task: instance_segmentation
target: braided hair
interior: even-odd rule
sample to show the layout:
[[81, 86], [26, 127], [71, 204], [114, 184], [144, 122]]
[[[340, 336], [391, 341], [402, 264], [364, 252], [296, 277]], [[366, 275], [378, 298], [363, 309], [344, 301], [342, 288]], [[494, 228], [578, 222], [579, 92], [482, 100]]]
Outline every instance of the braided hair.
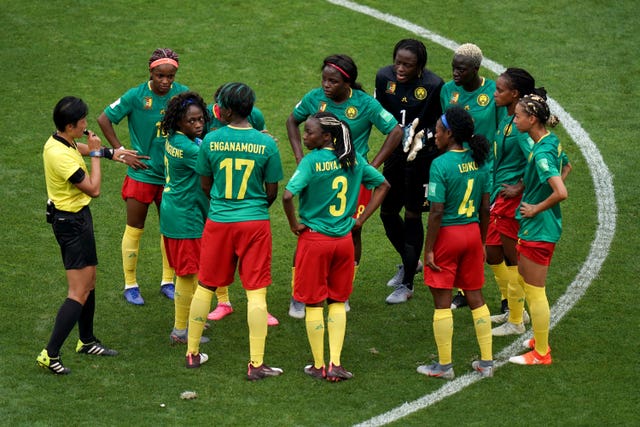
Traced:
[[152, 54], [149, 60], [149, 67], [155, 61], [159, 59], [166, 58], [171, 59], [179, 63], [179, 58], [178, 54], [173, 51], [172, 49], [168, 48], [157, 48]]
[[474, 134], [474, 124], [473, 119], [469, 113], [463, 108], [458, 106], [454, 106], [446, 110], [443, 115], [446, 119], [446, 123], [445, 127], [450, 130], [455, 141], [462, 145], [465, 142], [467, 142], [472, 151], [472, 157], [478, 166], [483, 165], [487, 159], [490, 149], [487, 139], [482, 135]]
[[425, 45], [421, 42], [417, 40], [413, 39], [401, 39], [395, 46], [393, 52], [393, 61], [395, 61], [396, 54], [400, 50], [407, 50], [411, 52], [416, 55], [417, 62], [416, 66], [419, 71], [419, 75], [421, 75], [426, 66], [428, 57], [427, 51]]
[[172, 97], [167, 104], [164, 117], [161, 123], [161, 131], [167, 135], [172, 135], [179, 130], [179, 123], [185, 116], [190, 106], [193, 105], [201, 109], [205, 118], [204, 131], [209, 128], [209, 124], [211, 121], [210, 113], [207, 108], [206, 104], [201, 96], [195, 92], [187, 91], [188, 92], [183, 92]]
[[344, 80], [349, 83], [352, 89], [357, 90], [364, 90], [361, 84], [356, 81], [358, 76], [358, 70], [356, 65], [352, 58], [343, 54], [338, 54], [332, 55], [324, 59], [321, 71], [327, 66], [337, 69]]
[[350, 129], [347, 123], [338, 119], [333, 113], [327, 112], [319, 112], [312, 116], [314, 118], [318, 120], [323, 131], [331, 134], [334, 152], [343, 170], [352, 169], [355, 164], [355, 151], [351, 140]]
[[555, 127], [559, 122], [558, 117], [550, 113], [550, 109], [546, 100], [546, 90], [543, 95], [537, 94], [529, 94], [520, 99], [519, 103], [527, 114], [534, 116], [538, 119], [541, 124], [551, 127]]

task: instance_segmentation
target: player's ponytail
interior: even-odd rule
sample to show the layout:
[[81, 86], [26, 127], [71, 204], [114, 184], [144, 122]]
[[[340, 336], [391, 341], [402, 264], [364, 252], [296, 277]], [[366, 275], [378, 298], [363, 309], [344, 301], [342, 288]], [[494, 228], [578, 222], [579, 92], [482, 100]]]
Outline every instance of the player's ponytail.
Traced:
[[443, 125], [450, 130], [455, 141], [462, 145], [465, 142], [467, 142], [472, 151], [472, 157], [478, 166], [482, 166], [485, 162], [488, 156], [490, 148], [488, 141], [483, 135], [474, 134], [474, 123], [470, 114], [461, 107], [455, 106], [448, 109], [443, 116]]
[[327, 112], [321, 112], [312, 116], [318, 120], [323, 130], [331, 134], [334, 152], [342, 168], [346, 170], [353, 168], [355, 161], [355, 153], [351, 139], [350, 129], [348, 124], [338, 119], [334, 114]]

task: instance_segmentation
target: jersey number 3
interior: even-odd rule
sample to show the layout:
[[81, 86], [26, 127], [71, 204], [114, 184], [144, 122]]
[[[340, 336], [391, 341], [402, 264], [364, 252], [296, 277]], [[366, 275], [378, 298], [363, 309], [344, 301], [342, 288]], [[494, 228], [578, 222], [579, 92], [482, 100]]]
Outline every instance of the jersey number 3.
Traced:
[[342, 176], [338, 176], [333, 180], [332, 185], [332, 189], [339, 191], [336, 195], [337, 200], [337, 204], [334, 204], [329, 207], [329, 211], [332, 216], [338, 217], [343, 215], [345, 211], [347, 203], [346, 192], [347, 194], [348, 185], [346, 177]]

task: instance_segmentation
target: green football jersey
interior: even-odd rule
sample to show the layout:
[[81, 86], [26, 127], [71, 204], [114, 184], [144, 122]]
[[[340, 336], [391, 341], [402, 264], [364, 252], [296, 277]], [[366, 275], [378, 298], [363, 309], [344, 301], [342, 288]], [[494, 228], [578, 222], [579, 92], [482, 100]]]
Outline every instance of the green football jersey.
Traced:
[[178, 132], [167, 139], [165, 145], [165, 183], [160, 210], [160, 229], [162, 234], [172, 239], [191, 239], [200, 238], [202, 234], [209, 204], [208, 197], [200, 187], [200, 177], [195, 170], [199, 149], [199, 145], [182, 133]]
[[[534, 144], [528, 157], [524, 175], [524, 182], [525, 188], [521, 202], [531, 204], [538, 204], [550, 196], [553, 192], [551, 187], [548, 183], [548, 179], [554, 176], [560, 176], [563, 155], [559, 140], [555, 134], [550, 132]], [[540, 241], [554, 243], [560, 239], [562, 228], [562, 220], [560, 207], [559, 203], [531, 218], [523, 218], [518, 209], [515, 214], [520, 223], [519, 238], [529, 241]]]
[[199, 174], [214, 179], [210, 195], [209, 219], [218, 222], [239, 222], [269, 219], [268, 204], [265, 189], [265, 183], [276, 183], [283, 178], [282, 165], [278, 148], [273, 138], [252, 128], [239, 128], [228, 125], [206, 135], [199, 152], [196, 169]]
[[141, 155], [150, 156], [150, 160], [140, 160], [150, 167], [146, 169], [138, 169], [128, 168], [127, 175], [137, 181], [151, 184], [160, 185], [164, 184], [164, 147], [166, 136], [161, 134], [160, 127], [167, 103], [174, 95], [188, 90], [187, 86], [174, 82], [166, 95], [160, 96], [152, 92], [149, 81], [131, 89], [111, 104], [105, 108], [104, 113], [112, 123], [117, 124], [126, 117], [128, 121], [128, 127], [131, 144], [130, 148], [137, 151]]
[[338, 237], [347, 235], [351, 230], [355, 222], [353, 216], [357, 207], [358, 197], [361, 183], [370, 189], [378, 186], [384, 182], [384, 177], [360, 155], [356, 155], [356, 163], [352, 169], [348, 170], [342, 169], [334, 153], [334, 149], [326, 148], [312, 150], [308, 155], [304, 156], [285, 188], [295, 195], [299, 195], [299, 205], [298, 209], [301, 223], [316, 231], [328, 236]]
[[348, 123], [351, 133], [353, 145], [358, 153], [366, 159], [369, 148], [368, 140], [373, 126], [385, 135], [389, 134], [398, 123], [396, 119], [387, 111], [381, 105], [375, 98], [360, 90], [352, 90], [349, 98], [339, 105], [325, 95], [322, 88], [316, 88], [306, 94], [293, 110], [293, 117], [299, 122], [303, 122], [310, 116], [319, 112], [330, 112], [334, 114], [340, 119]]
[[486, 163], [479, 167], [472, 158], [470, 149], [465, 148], [461, 150], [451, 150], [444, 153], [435, 159], [431, 165], [428, 192], [428, 200], [432, 203], [444, 203], [444, 210], [441, 224], [442, 226], [467, 224], [480, 221], [478, 210], [484, 193], [490, 193], [490, 166]]
[[493, 159], [492, 166], [493, 176], [492, 183], [491, 204], [493, 202], [502, 188], [502, 184], [506, 184], [513, 185], [518, 183], [523, 177], [528, 155], [530, 151], [530, 147], [528, 141], [528, 134], [520, 132], [513, 123], [513, 115], [505, 116], [500, 122], [494, 138], [492, 154]]
[[473, 133], [484, 135], [490, 143], [494, 140], [495, 135], [498, 124], [501, 117], [507, 113], [504, 107], [496, 107], [494, 97], [496, 86], [493, 80], [482, 78], [483, 81], [479, 88], [472, 92], [468, 92], [461, 86], [456, 85], [453, 80], [445, 83], [441, 90], [440, 97], [443, 112], [453, 106], [460, 106], [470, 113], [474, 120], [475, 132]]

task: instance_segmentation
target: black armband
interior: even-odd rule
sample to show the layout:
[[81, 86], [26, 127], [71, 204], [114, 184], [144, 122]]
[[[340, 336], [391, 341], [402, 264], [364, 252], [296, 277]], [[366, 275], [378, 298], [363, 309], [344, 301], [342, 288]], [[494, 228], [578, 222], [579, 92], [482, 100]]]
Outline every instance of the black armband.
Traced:
[[115, 151], [113, 148], [109, 148], [103, 147], [101, 149], [102, 157], [104, 157], [110, 160], [113, 158], [114, 152]]

